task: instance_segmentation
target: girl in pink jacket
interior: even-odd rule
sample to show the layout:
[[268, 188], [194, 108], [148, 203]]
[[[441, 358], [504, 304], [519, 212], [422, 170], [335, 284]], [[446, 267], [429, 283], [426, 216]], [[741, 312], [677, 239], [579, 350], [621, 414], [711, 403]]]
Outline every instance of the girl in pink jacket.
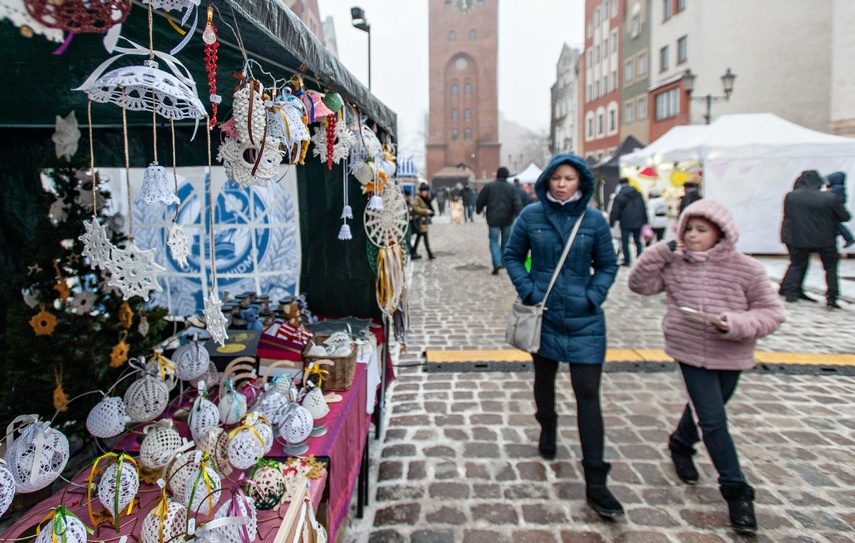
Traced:
[[757, 339], [776, 331], [785, 319], [784, 310], [760, 262], [735, 250], [738, 232], [729, 210], [719, 201], [707, 198], [693, 203], [684, 210], [678, 226], [678, 242], [661, 242], [644, 252], [629, 277], [628, 286], [634, 292], [648, 296], [665, 291], [668, 308], [662, 323], [666, 353], [675, 359], [690, 399], [675, 432], [670, 437], [669, 448], [678, 477], [687, 484], [698, 484], [699, 475], [691, 457], [695, 454], [694, 446], [702, 437], [719, 476], [720, 490], [729, 507], [731, 527], [740, 532], [753, 532], [758, 529], [753, 507], [754, 492], [741, 470], [736, 449], [728, 429], [725, 405], [734, 393], [741, 372], [755, 366], [754, 352]]

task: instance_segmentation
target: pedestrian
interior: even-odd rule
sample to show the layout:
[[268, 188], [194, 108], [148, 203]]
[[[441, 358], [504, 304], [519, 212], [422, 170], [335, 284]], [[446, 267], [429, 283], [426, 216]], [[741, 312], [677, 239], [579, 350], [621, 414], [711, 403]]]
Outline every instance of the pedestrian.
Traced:
[[789, 302], [796, 302], [802, 299], [815, 301], [804, 293], [803, 284], [811, 253], [818, 253], [826, 274], [826, 308], [831, 309], [840, 309], [837, 301], [839, 290], [837, 269], [839, 258], [836, 245], [837, 227], [839, 223], [849, 221], [851, 217], [840, 198], [831, 192], [825, 192], [821, 190], [824, 184], [823, 179], [816, 170], [803, 171], [795, 182], [793, 190], [785, 196], [781, 234], [781, 241], [788, 247], [790, 263], [780, 287], [780, 294]]
[[418, 254], [419, 243], [423, 238], [425, 248], [429, 258], [432, 261], [435, 257], [431, 250], [428, 237], [430, 219], [434, 214], [431, 204], [430, 189], [428, 183], [422, 183], [419, 188], [419, 192], [413, 200], [412, 206], [414, 219], [417, 223], [416, 238], [411, 251], [411, 258], [418, 259], [422, 257]]
[[[607, 222], [600, 211], [586, 209], [594, 191], [594, 179], [583, 158], [570, 154], [559, 154], [554, 157], [533, 186], [539, 201], [524, 208], [513, 228], [504, 258], [508, 273], [523, 303], [530, 305], [544, 302], [548, 308], [543, 317], [540, 350], [533, 356], [534, 374], [534, 397], [537, 410], [535, 417], [542, 427], [537, 448], [544, 459], [553, 459], [557, 452], [557, 415], [555, 407], [555, 379], [559, 364], [568, 364], [576, 401], [577, 421], [582, 453], [582, 465], [585, 477], [587, 503], [601, 516], [611, 518], [623, 515], [623, 507], [607, 488], [606, 481], [611, 466], [604, 461], [604, 425], [600, 400], [600, 386], [606, 347], [605, 317], [601, 307], [614, 280], [618, 269]], [[566, 244], [577, 221], [578, 231], [548, 299], [543, 299]], [[526, 272], [525, 261], [530, 251], [532, 268]]]
[[493, 269], [491, 273], [496, 276], [502, 267], [502, 256], [507, 245], [512, 224], [522, 208], [520, 199], [513, 185], [508, 182], [509, 170], [505, 167], [499, 167], [497, 171], [497, 179], [489, 183], [483, 188], [478, 196], [476, 206], [476, 211], [479, 215], [486, 209], [486, 218], [489, 229], [489, 240]]
[[669, 223], [668, 214], [668, 205], [659, 188], [653, 186], [648, 193], [648, 199], [647, 208], [649, 223], [655, 235], [655, 241], [662, 241]]
[[451, 207], [452, 221], [455, 224], [464, 223], [464, 208], [461, 196], [453, 196], [452, 201]]
[[[845, 206], [847, 200], [846, 185], [845, 187], [846, 175], [844, 172], [833, 172], [827, 176], [828, 183], [830, 192], [838, 196]], [[837, 224], [837, 233], [843, 238], [844, 242], [843, 248], [847, 248], [855, 244], [855, 238], [851, 232], [843, 222]]]
[[692, 181], [688, 181], [683, 184], [684, 190], [684, 194], [681, 198], [678, 209], [678, 215], [682, 213], [682, 211], [692, 203], [703, 198], [698, 191], [698, 184]]
[[524, 207], [531, 203], [529, 194], [522, 186], [519, 178], [514, 178], [513, 182], [518, 195], [519, 195], [522, 207]]
[[461, 201], [464, 213], [464, 222], [474, 222], [474, 216], [473, 212], [476, 201], [476, 193], [467, 182], [460, 191]]
[[630, 266], [629, 245], [629, 239], [632, 235], [636, 248], [636, 256], [640, 257], [643, 251], [643, 245], [641, 239], [641, 232], [642, 226], [648, 223], [647, 209], [642, 196], [635, 188], [630, 185], [628, 178], [621, 178], [619, 191], [615, 197], [609, 217], [609, 226], [614, 226], [615, 222], [620, 222], [621, 242], [621, 248], [623, 255], [621, 266]]
[[446, 202], [449, 196], [446, 186], [441, 186], [439, 190], [436, 191], [436, 199], [438, 211], [440, 216], [444, 215], [446, 204]]
[[666, 353], [674, 358], [689, 398], [677, 427], [669, 439], [670, 454], [678, 477], [686, 484], [693, 485], [699, 483], [699, 475], [693, 461], [694, 447], [702, 438], [717, 471], [721, 494], [728, 504], [731, 525], [737, 532], [753, 532], [758, 529], [753, 507], [754, 492], [741, 469], [735, 445], [728, 429], [725, 406], [734, 394], [741, 372], [752, 368], [755, 364], [754, 352], [757, 340], [774, 332], [784, 322], [785, 313], [760, 262], [736, 250], [738, 231], [730, 211], [719, 200], [707, 199], [692, 204], [683, 211], [677, 230], [678, 240], [657, 243], [642, 255], [628, 279], [629, 289], [644, 296], [665, 292], [668, 306], [662, 323]]

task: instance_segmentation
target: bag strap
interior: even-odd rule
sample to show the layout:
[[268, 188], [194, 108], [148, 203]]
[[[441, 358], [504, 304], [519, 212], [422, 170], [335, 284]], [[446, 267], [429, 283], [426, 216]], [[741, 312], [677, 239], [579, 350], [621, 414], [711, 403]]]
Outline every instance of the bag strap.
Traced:
[[550, 282], [543, 299], [544, 305], [554, 285], [561, 270], [578, 231], [579, 227], [587, 209], [587, 205], [586, 208], [576, 221], [572, 231], [554, 271]]

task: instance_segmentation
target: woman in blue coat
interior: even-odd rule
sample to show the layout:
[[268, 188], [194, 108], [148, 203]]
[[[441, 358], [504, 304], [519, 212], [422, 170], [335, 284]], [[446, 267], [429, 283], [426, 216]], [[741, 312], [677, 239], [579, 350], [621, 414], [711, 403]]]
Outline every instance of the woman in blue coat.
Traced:
[[[587, 503], [602, 516], [611, 518], [624, 514], [621, 505], [606, 487], [606, 478], [611, 465], [604, 461], [604, 429], [599, 392], [606, 347], [606, 319], [601, 308], [618, 269], [608, 224], [601, 213], [587, 205], [594, 192], [594, 178], [583, 159], [573, 154], [561, 154], [554, 157], [535, 184], [538, 202], [524, 208], [513, 227], [502, 261], [522, 301], [529, 306], [541, 302], [576, 220], [582, 215], [578, 232], [546, 304], [539, 352], [533, 355], [535, 373], [534, 393], [537, 410], [536, 417], [542, 428], [539, 443], [540, 454], [548, 460], [556, 456], [557, 415], [555, 409], [555, 378], [559, 363], [568, 363], [577, 404], [577, 415], [586, 484]], [[531, 251], [531, 272], [525, 270], [525, 259]]]

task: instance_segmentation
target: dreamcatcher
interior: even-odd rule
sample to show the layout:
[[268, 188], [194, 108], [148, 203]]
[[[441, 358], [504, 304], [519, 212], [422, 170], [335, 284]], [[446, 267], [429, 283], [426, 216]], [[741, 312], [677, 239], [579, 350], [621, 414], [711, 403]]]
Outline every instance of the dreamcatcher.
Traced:
[[390, 183], [385, 185], [380, 196], [384, 202], [381, 210], [366, 208], [364, 217], [365, 231], [370, 242], [378, 247], [377, 266], [376, 294], [379, 307], [386, 317], [390, 317], [401, 302], [405, 287], [404, 262], [402, 247], [406, 239], [409, 215], [402, 189], [394, 184]]

